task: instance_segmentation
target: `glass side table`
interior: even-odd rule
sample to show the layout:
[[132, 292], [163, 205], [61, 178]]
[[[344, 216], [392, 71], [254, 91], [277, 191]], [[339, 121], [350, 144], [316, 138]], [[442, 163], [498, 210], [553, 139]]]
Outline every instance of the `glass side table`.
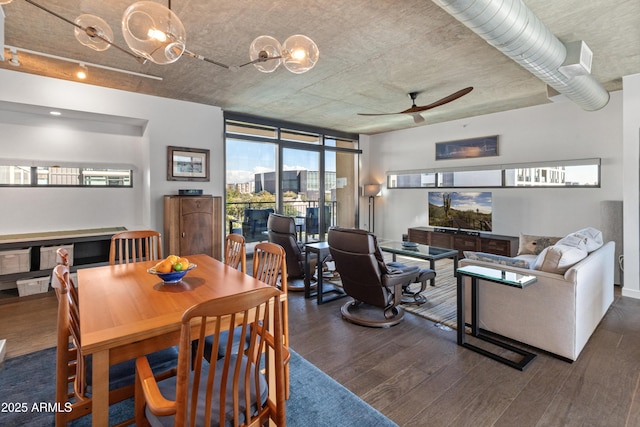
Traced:
[[[347, 296], [342, 288], [332, 284], [324, 284], [323, 271], [322, 272], [324, 262], [330, 254], [328, 242], [324, 242], [310, 243], [305, 245], [305, 298], [310, 298], [315, 296], [318, 305]], [[315, 293], [311, 291], [311, 280], [312, 274], [310, 266], [310, 256], [312, 253], [317, 255], [317, 262], [316, 266], [317, 272], [317, 281]], [[324, 296], [328, 294], [334, 294], [328, 297]]]
[[[478, 283], [480, 279], [498, 284], [522, 289], [527, 286], [534, 284], [538, 279], [534, 276], [524, 275], [495, 268], [476, 266], [465, 266], [457, 270], [457, 344], [519, 370], [523, 370], [531, 362], [536, 358], [536, 354], [527, 351], [514, 346], [504, 341], [499, 335], [480, 329], [479, 324], [479, 298]], [[523, 356], [519, 361], [514, 361], [485, 349], [466, 342], [465, 323], [465, 296], [464, 277], [469, 277], [471, 281], [471, 335], [476, 338], [512, 352]]]

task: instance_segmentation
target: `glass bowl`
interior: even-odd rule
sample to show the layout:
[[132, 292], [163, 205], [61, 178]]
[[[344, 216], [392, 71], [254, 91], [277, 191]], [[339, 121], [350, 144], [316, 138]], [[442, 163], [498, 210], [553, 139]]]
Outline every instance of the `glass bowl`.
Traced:
[[155, 267], [152, 267], [147, 270], [148, 273], [153, 274], [159, 276], [161, 280], [165, 283], [176, 283], [181, 281], [183, 277], [187, 274], [187, 272], [193, 269], [198, 265], [190, 263], [187, 269], [179, 271], [174, 271], [167, 273], [162, 273], [156, 272]]

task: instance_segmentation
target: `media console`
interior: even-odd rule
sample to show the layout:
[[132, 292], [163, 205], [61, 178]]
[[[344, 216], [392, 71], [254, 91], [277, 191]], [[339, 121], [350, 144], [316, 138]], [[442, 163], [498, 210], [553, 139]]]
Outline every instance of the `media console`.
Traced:
[[428, 227], [414, 227], [408, 229], [408, 240], [412, 242], [439, 247], [458, 250], [460, 259], [464, 256], [462, 251], [470, 251], [483, 252], [512, 257], [517, 255], [519, 239], [518, 237], [487, 234], [471, 231], [444, 229], [436, 229]]

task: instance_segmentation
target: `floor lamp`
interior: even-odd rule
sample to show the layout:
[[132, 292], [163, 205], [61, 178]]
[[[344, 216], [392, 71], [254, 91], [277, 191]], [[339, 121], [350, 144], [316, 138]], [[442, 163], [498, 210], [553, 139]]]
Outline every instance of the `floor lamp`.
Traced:
[[368, 231], [373, 233], [375, 229], [374, 225], [375, 217], [375, 197], [380, 193], [381, 189], [381, 184], [365, 184], [363, 187], [363, 196], [367, 196], [369, 199], [369, 216]]

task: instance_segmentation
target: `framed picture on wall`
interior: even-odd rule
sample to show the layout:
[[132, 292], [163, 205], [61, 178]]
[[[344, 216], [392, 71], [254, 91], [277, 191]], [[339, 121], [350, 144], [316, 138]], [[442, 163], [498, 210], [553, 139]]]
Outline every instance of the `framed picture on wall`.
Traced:
[[167, 180], [172, 181], [209, 181], [209, 156], [210, 150], [206, 149], [198, 149], [182, 147], [168, 146], [167, 157], [168, 161], [167, 166]]
[[498, 156], [498, 135], [475, 138], [463, 140], [451, 141], [436, 143], [436, 160], [458, 159]]

